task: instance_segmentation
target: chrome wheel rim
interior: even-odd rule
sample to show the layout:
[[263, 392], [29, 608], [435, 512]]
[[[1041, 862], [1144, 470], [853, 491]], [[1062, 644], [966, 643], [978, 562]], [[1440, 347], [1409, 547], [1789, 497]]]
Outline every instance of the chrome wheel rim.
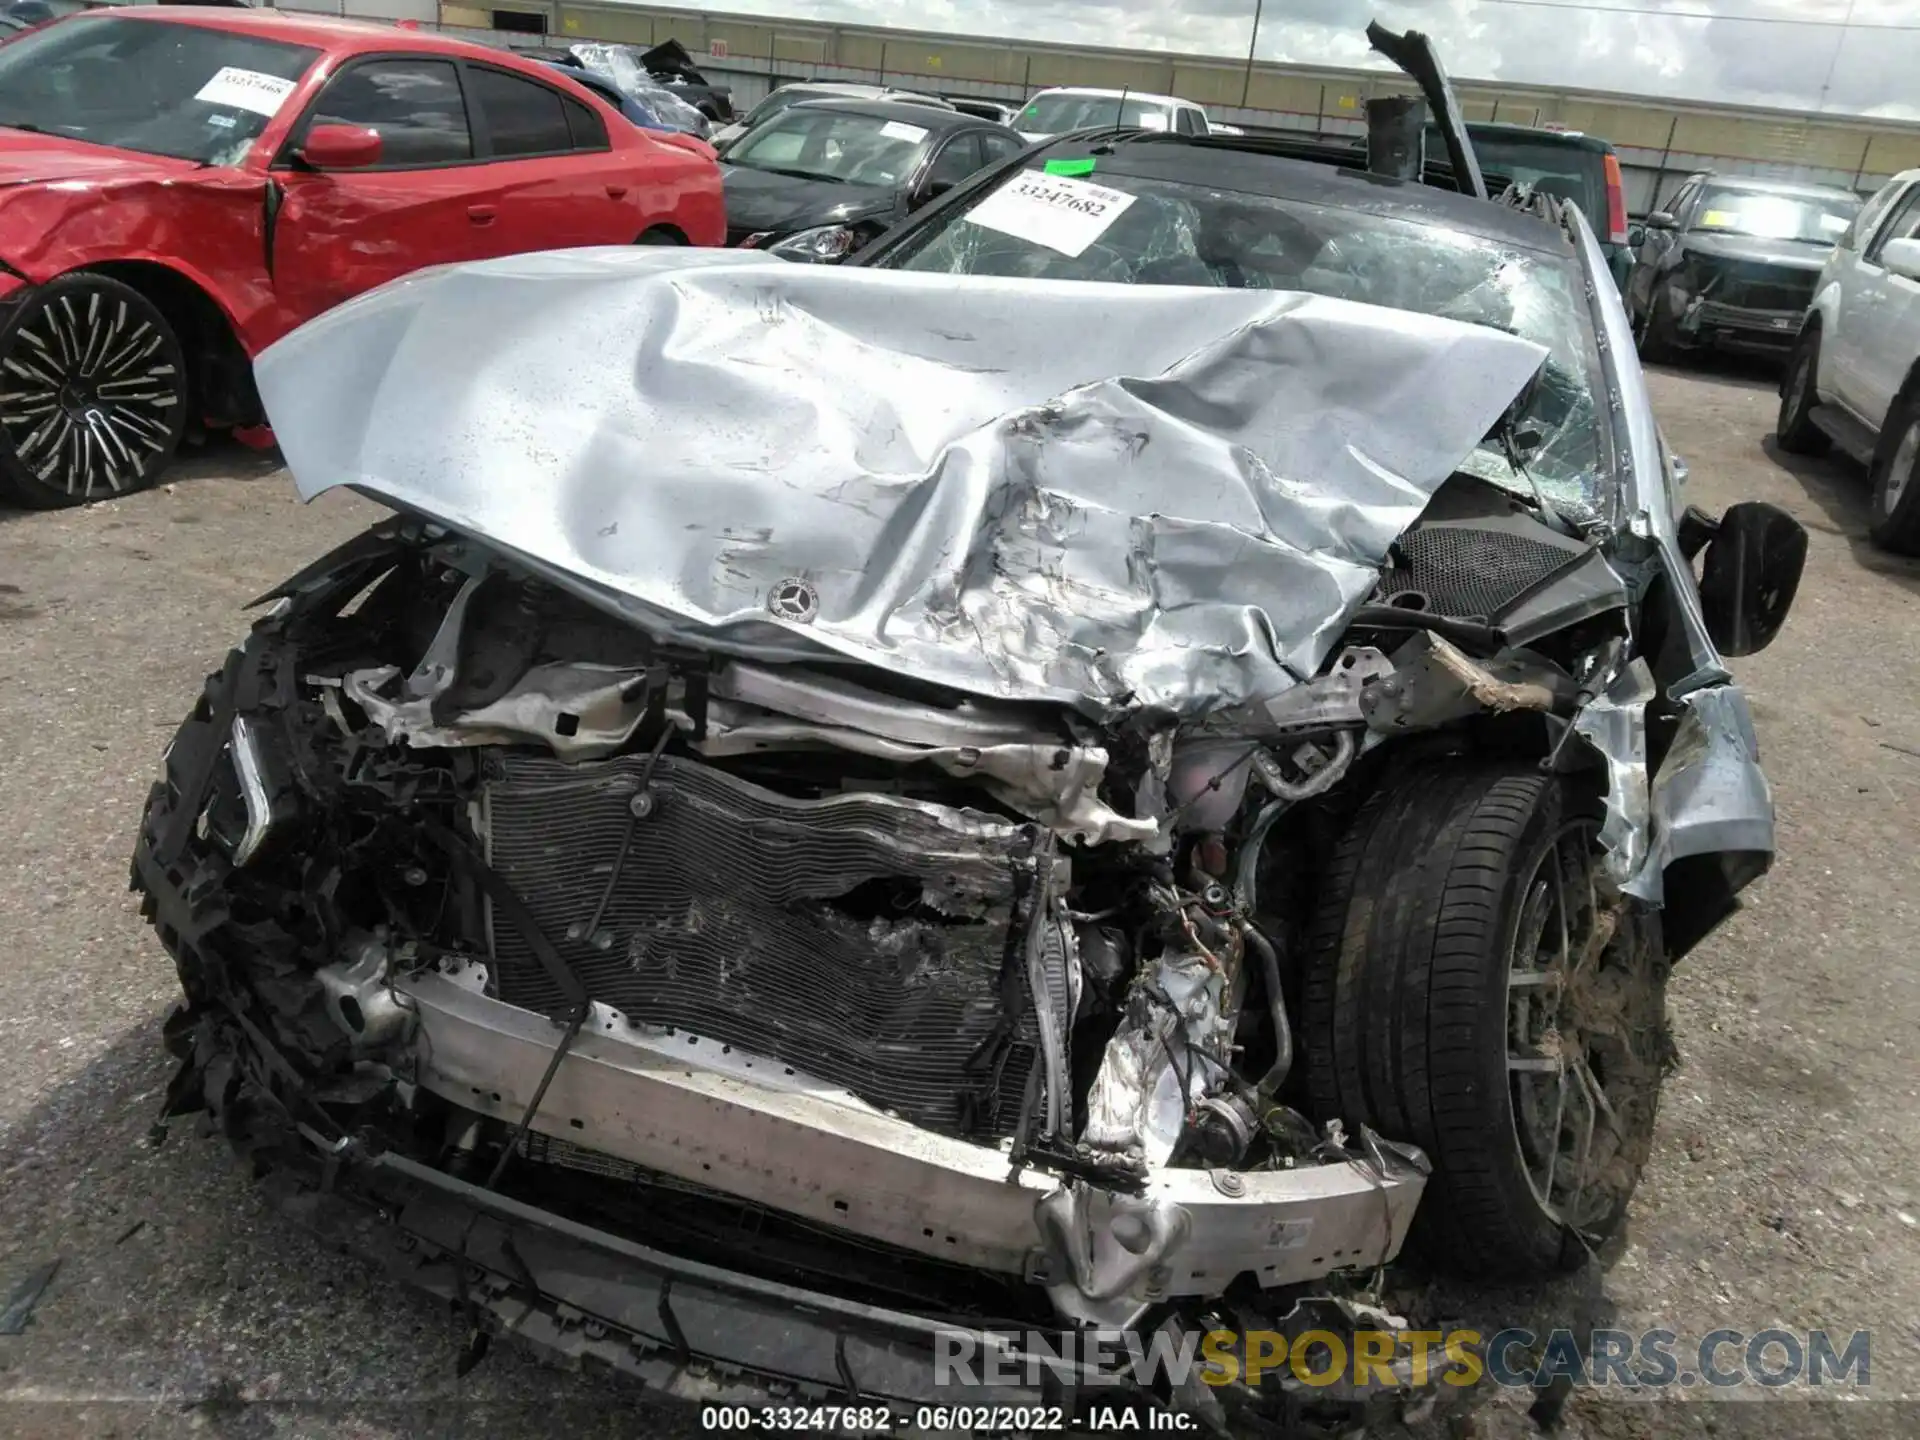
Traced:
[[96, 292], [60, 294], [19, 325], [0, 367], [0, 428], [18, 461], [41, 482], [75, 496], [118, 493], [137, 487], [172, 445], [177, 410], [182, 402], [179, 374], [162, 331], [151, 321], [134, 314], [124, 297]]
[[1523, 900], [1510, 954], [1506, 988], [1507, 1066], [1514, 1139], [1534, 1199], [1552, 1220], [1583, 1234], [1598, 1233], [1623, 1206], [1648, 1155], [1667, 1045], [1659, 957], [1650, 951], [1643, 927], [1625, 922], [1624, 903], [1600, 868], [1596, 827], [1584, 819], [1562, 827], [1521, 892]]
[[1880, 501], [1882, 513], [1889, 516], [1896, 511], [1911, 480], [1916, 463], [1920, 458], [1920, 419], [1915, 419], [1904, 432], [1887, 471]]

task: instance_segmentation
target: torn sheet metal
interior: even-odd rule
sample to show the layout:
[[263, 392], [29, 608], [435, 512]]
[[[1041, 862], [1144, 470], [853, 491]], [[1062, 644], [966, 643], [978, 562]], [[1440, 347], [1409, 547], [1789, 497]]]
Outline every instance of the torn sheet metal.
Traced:
[[1067, 704], [1101, 718], [1128, 704], [1164, 704], [1185, 715], [1276, 695], [1315, 670], [1375, 582], [1389, 546], [1541, 366], [1542, 347], [1489, 328], [1303, 294], [935, 276], [787, 264], [734, 252], [641, 249], [552, 252], [422, 272], [332, 311], [268, 350], [256, 365], [262, 395], [304, 497], [348, 485], [481, 538], [658, 636], [745, 658], [792, 659], [838, 655], [976, 695]]
[[1108, 766], [1108, 751], [1098, 746], [1064, 746], [1058, 742], [949, 746], [913, 745], [852, 729], [789, 719], [783, 715], [717, 702], [709, 707], [707, 734], [692, 747], [707, 759], [781, 750], [828, 749], [869, 756], [900, 764], [929, 764], [957, 778], [976, 780], [991, 794], [1065, 839], [1084, 845], [1118, 842], [1150, 842], [1158, 835], [1158, 820], [1124, 817], [1098, 797], [1098, 789]]
[[1724, 685], [1694, 691], [1684, 699], [1679, 728], [1650, 787], [1650, 845], [1638, 873], [1623, 887], [1629, 894], [1654, 903], [1664, 903], [1663, 877], [1666, 867], [1678, 859], [1713, 852], [1772, 852], [1774, 845], [1774, 809], [1770, 789], [1758, 762], [1758, 746], [1746, 697], [1736, 686]]
[[[1673, 859], [1722, 847], [1770, 855], [1774, 852], [1774, 809], [1745, 700], [1708, 633], [1697, 585], [1678, 581], [1693, 572], [1678, 538], [1677, 503], [1654, 424], [1643, 373], [1636, 364], [1616, 366], [1632, 533], [1652, 543], [1659, 564], [1677, 579], [1670, 591], [1694, 671], [1667, 687], [1667, 695], [1687, 707], [1681, 729], [1652, 786], [1638, 785], [1648, 796], [1644, 809], [1617, 811], [1610, 791], [1607, 828], [1602, 831], [1610, 865], [1628, 893], [1652, 902], [1662, 900], [1664, 868]], [[1634, 349], [1631, 325], [1617, 288], [1600, 286], [1594, 298], [1602, 346], [1620, 356]], [[1569, 207], [1569, 221], [1590, 273], [1603, 274], [1606, 264], [1596, 236], [1577, 207]], [[1576, 726], [1612, 730], [1625, 724], [1638, 734], [1638, 766], [1645, 771], [1644, 698], [1632, 722], [1584, 710]], [[1621, 781], [1621, 767], [1635, 764], [1631, 734], [1626, 748], [1599, 743], [1615, 783]], [[1651, 676], [1644, 681], [1651, 699]]]
[[400, 674], [396, 666], [383, 666], [350, 672], [342, 678], [342, 690], [391, 741], [421, 748], [541, 743], [564, 759], [591, 759], [618, 753], [634, 733], [646, 711], [645, 675], [630, 668], [583, 663], [533, 665], [505, 695], [486, 705], [436, 721], [433, 715], [435, 696], [392, 695]]
[[1481, 712], [1504, 714], [1516, 711], [1563, 712], [1572, 709], [1576, 688], [1570, 677], [1542, 657], [1520, 649], [1477, 661], [1439, 635], [1419, 631], [1395, 652], [1391, 672], [1362, 689], [1357, 704], [1371, 730], [1385, 734], [1432, 728]]
[[1610, 877], [1624, 888], [1640, 874], [1648, 853], [1650, 802], [1645, 708], [1658, 691], [1646, 660], [1636, 658], [1576, 714], [1573, 729], [1601, 755], [1608, 777], [1605, 817], [1600, 834]]

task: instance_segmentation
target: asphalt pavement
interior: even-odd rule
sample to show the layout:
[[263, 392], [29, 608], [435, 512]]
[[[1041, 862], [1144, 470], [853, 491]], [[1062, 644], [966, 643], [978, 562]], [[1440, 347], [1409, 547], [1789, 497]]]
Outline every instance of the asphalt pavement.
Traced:
[[[178, 1123], [157, 1147], [149, 1135], [170, 1067], [158, 1040], [174, 974], [125, 887], [138, 812], [171, 732], [247, 621], [245, 603], [381, 512], [339, 494], [303, 508], [270, 458], [219, 447], [188, 459], [164, 488], [78, 512], [0, 512], [0, 963], [10, 1004], [0, 1014], [0, 1302], [36, 1266], [60, 1262], [22, 1335], [0, 1336], [0, 1435], [160, 1436], [671, 1435], [698, 1431], [697, 1415], [613, 1379], [551, 1371], [504, 1347], [457, 1379], [458, 1318], [317, 1244], [266, 1206], [221, 1141]], [[1704, 1333], [1718, 1328], [1871, 1329], [1874, 1396], [1920, 1400], [1920, 1086], [1912, 1054], [1920, 1024], [1915, 842], [1920, 833], [1920, 568], [1868, 546], [1862, 478], [1843, 461], [1806, 462], [1773, 452], [1771, 376], [1744, 366], [1655, 373], [1654, 394], [1670, 444], [1691, 463], [1693, 499], [1713, 512], [1740, 498], [1781, 503], [1813, 532], [1808, 573], [1786, 632], [1769, 652], [1734, 664], [1749, 690], [1780, 812], [1778, 863], [1742, 912], [1680, 967], [1670, 991], [1682, 1067], [1668, 1084], [1655, 1152], [1622, 1245], [1560, 1287], [1521, 1295], [1450, 1287], [1416, 1295], [1419, 1305], [1483, 1326], [1513, 1317]], [[1641, 1405], [1583, 1393], [1570, 1403], [1561, 1434], [1912, 1434], [1916, 1409], [1877, 1401]], [[1518, 1409], [1490, 1406], [1470, 1425], [1483, 1435], [1526, 1433]]]

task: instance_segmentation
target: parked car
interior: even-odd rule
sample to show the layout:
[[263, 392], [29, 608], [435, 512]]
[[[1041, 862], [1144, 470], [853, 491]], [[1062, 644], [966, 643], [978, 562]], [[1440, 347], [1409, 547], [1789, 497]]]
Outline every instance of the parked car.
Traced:
[[1785, 373], [1776, 437], [1783, 449], [1800, 454], [1822, 454], [1834, 443], [1868, 468], [1872, 486], [1870, 532], [1876, 544], [1897, 553], [1920, 554], [1920, 242], [1920, 170], [1908, 170], [1887, 183], [1864, 207], [1835, 245], [1824, 266]]
[[997, 124], [1010, 126], [1020, 107], [1016, 104], [974, 97], [942, 96], [945, 100], [960, 112], [991, 121]]
[[570, 48], [532, 48], [516, 51], [521, 55], [564, 70], [644, 128], [689, 134], [705, 140], [711, 135], [711, 121], [682, 96], [645, 73], [626, 56], [608, 53], [630, 49], [626, 47], [581, 44]]
[[[716, 117], [723, 107], [728, 118], [732, 114], [726, 90], [692, 84], [674, 73], [656, 73], [652, 65], [662, 63], [658, 49], [642, 51], [636, 46], [583, 41], [572, 45], [566, 53], [586, 70], [602, 75], [648, 105], [660, 119], [675, 129], [709, 140]], [[670, 44], [669, 53], [686, 54], [679, 46]]]
[[692, 133], [664, 121], [643, 100], [626, 92], [610, 78], [568, 60], [521, 52], [563, 71], [575, 82], [597, 95], [618, 111], [631, 123], [642, 129], [665, 133]]
[[[609, 251], [442, 268], [302, 328], [261, 366], [302, 495], [351, 485], [397, 513], [287, 581], [180, 727], [138, 832], [133, 883], [183, 982], [166, 1114], [207, 1113], [292, 1213], [461, 1310], [466, 1326], [665, 1382], [685, 1372], [867, 1407], [1029, 1402], [1044, 1429], [1090, 1398], [1201, 1408], [1209, 1434], [1354, 1433], [1376, 1394], [1267, 1382], [1152, 1390], [1106, 1349], [1035, 1377], [1017, 1340], [970, 1383], [943, 1341], [1098, 1327], [1175, 1351], [1213, 1330], [1391, 1327], [1376, 1276], [1404, 1241], [1474, 1278], [1551, 1276], [1616, 1233], [1649, 1149], [1668, 1048], [1664, 980], [1771, 860], [1774, 814], [1745, 700], [1721, 658], [1767, 645], [1793, 599], [1805, 532], [1761, 503], [1681, 525], [1624, 309], [1582, 212], [1544, 196], [1522, 206], [1141, 129], [1063, 138], [976, 175], [840, 267]], [[1447, 123], [1453, 176], [1476, 173], [1456, 112]]]
[[[1470, 122], [1467, 130], [1483, 167], [1516, 183], [1579, 204], [1598, 236], [1616, 285], [1624, 291], [1634, 264], [1621, 165], [1609, 141], [1582, 133], [1491, 122]], [[1438, 145], [1435, 131], [1429, 149]]]
[[1102, 125], [1136, 127], [1185, 135], [1206, 135], [1210, 129], [1206, 113], [1200, 106], [1176, 97], [1128, 91], [1075, 87], [1060, 87], [1041, 91], [1030, 97], [1012, 123], [1029, 140], [1037, 140], [1075, 130]]
[[17, 0], [6, 8], [5, 17], [23, 27], [36, 27], [84, 10], [100, 7], [85, 0]]
[[1647, 361], [1667, 360], [1692, 349], [1720, 349], [1783, 355], [1794, 343], [1824, 263], [1859, 211], [1859, 198], [1846, 190], [1708, 173], [1690, 176], [1667, 209], [1646, 216], [1646, 234], [1629, 282], [1627, 300], [1641, 354]]
[[72, 505], [145, 487], [166, 469], [190, 421], [236, 426], [262, 423], [251, 359], [298, 324], [359, 293], [423, 266], [538, 249], [657, 240], [716, 245], [725, 237], [721, 186], [710, 148], [688, 137], [647, 135], [620, 120], [601, 99], [549, 68], [489, 47], [380, 25], [248, 11], [128, 7], [73, 16], [0, 46], [0, 363], [10, 382], [0, 405], [0, 490], [29, 506]]
[[643, 50], [633, 47], [617, 47], [629, 51], [639, 50], [635, 58], [646, 75], [672, 90], [714, 124], [730, 122], [736, 117], [731, 100], [731, 87], [713, 84], [695, 64], [691, 55], [679, 42], [670, 39]]
[[820, 99], [887, 100], [949, 110], [956, 108], [952, 103], [938, 96], [893, 87], [845, 82], [809, 81], [779, 86], [739, 119], [715, 132], [711, 140], [723, 154], [747, 131], [783, 113], [790, 105]]
[[787, 107], [770, 120], [758, 122], [725, 153], [723, 166], [729, 244], [769, 249], [786, 259], [836, 260], [983, 167], [1020, 152], [1025, 143], [1015, 131], [959, 113], [897, 100], [811, 100]]

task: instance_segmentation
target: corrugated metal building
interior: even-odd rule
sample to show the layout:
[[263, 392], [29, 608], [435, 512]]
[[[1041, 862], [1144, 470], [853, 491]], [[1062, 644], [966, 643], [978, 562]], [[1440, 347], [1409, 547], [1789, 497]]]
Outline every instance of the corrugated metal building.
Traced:
[[[737, 103], [751, 103], [776, 83], [807, 78], [878, 81], [934, 91], [1018, 100], [1040, 87], [1074, 84], [1177, 94], [1204, 105], [1216, 120], [1329, 134], [1358, 133], [1366, 98], [1408, 91], [1404, 78], [1392, 73], [1285, 66], [1214, 57], [1069, 46], [756, 17], [643, 4], [518, 0], [498, 8], [409, 0], [279, 0], [283, 7], [421, 21], [507, 43], [544, 34], [561, 41], [595, 39], [651, 44], [675, 38], [697, 55], [716, 83], [733, 84]], [[1708, 169], [1791, 178], [1870, 191], [1891, 175], [1920, 165], [1920, 124], [1645, 98], [1565, 87], [1541, 88], [1471, 80], [1473, 56], [1445, 55], [1469, 118], [1576, 130], [1608, 138], [1620, 153], [1634, 214], [1658, 207], [1693, 170]]]

